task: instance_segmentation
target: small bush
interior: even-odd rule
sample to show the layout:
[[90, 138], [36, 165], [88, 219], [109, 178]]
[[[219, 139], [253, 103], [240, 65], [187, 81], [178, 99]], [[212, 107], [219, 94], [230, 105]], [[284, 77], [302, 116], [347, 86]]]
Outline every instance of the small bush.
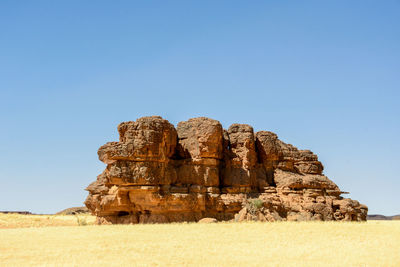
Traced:
[[254, 205], [257, 209], [261, 209], [263, 206], [263, 201], [260, 199], [255, 199], [251, 201], [252, 205]]
[[243, 206], [247, 208], [248, 213], [250, 213], [252, 215], [256, 216], [258, 212], [263, 206], [263, 202], [262, 200], [257, 198], [258, 199], [248, 199]]
[[88, 224], [85, 218], [81, 218], [78, 216], [76, 216], [77, 220], [77, 224], [80, 226], [86, 226]]

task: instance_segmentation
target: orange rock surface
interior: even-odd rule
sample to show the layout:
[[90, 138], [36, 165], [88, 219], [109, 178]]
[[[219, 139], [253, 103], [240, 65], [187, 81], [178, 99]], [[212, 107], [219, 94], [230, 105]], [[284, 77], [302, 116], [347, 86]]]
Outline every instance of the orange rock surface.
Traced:
[[[279, 140], [275, 133], [264, 131], [254, 133], [252, 126], [244, 124], [233, 124], [225, 131], [219, 121], [202, 117], [180, 122], [176, 128], [166, 120], [158, 116], [140, 118], [133, 122], [123, 122], [118, 127], [120, 138], [119, 142], [111, 142], [104, 145], [98, 151], [99, 159], [107, 164], [106, 168], [88, 188], [89, 195], [84, 203], [96, 217], [99, 224], [112, 223], [159, 223], [189, 221], [198, 221], [204, 218], [214, 218], [218, 220], [257, 220], [266, 221], [289, 220], [337, 220], [366, 221], [367, 207], [354, 200], [341, 197], [342, 192], [335, 183], [323, 175], [323, 166], [316, 155], [308, 150], [300, 150]], [[259, 200], [256, 208], [250, 203], [255, 200]]]

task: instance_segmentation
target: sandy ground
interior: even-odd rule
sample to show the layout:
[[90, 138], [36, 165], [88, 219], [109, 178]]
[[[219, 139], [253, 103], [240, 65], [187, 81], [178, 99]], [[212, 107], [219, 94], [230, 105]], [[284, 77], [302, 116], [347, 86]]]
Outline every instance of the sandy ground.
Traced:
[[[193, 223], [144, 225], [72, 226], [36, 227], [36, 220], [33, 227], [0, 229], [0, 266], [7, 266], [166, 266], [368, 266], [400, 266], [400, 221], [371, 221], [364, 223], [322, 222], [234, 223], [199, 224]], [[58, 218], [43, 219], [65, 224], [77, 224], [76, 216], [64, 216], [64, 219]], [[90, 225], [95, 220], [91, 215], [85, 218]], [[26, 227], [27, 223], [17, 223]]]

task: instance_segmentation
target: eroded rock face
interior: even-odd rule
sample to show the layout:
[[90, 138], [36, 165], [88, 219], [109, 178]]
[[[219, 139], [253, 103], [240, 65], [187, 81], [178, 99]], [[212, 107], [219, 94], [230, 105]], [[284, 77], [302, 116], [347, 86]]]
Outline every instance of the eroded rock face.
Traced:
[[366, 220], [367, 207], [354, 200], [343, 198], [337, 185], [322, 174], [323, 167], [317, 156], [308, 150], [300, 150], [279, 140], [276, 134], [265, 131], [254, 133], [252, 126], [244, 124], [233, 124], [226, 131], [218, 121], [204, 117], [190, 119], [177, 125], [177, 129], [167, 121], [158, 116], [140, 118], [134, 122], [123, 122], [118, 127], [120, 138], [119, 142], [111, 142], [104, 145], [98, 151], [99, 159], [107, 164], [106, 168], [88, 188], [89, 194], [85, 202], [90, 211], [98, 217], [98, 223], [159, 223], [189, 221], [198, 221], [204, 218], [214, 218], [218, 220], [255, 220], [266, 221], [289, 220], [338, 220], [361, 221]]

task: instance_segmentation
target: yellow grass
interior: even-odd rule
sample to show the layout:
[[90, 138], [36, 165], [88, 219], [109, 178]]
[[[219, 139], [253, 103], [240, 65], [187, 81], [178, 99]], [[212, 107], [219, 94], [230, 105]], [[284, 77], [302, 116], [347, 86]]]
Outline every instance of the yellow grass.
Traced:
[[6, 214], [0, 213], [0, 229], [10, 228], [33, 227], [61, 226], [76, 226], [82, 224], [94, 224], [95, 220], [95, 217], [87, 214], [77, 215], [32, 215], [10, 214]]
[[366, 223], [315, 222], [246, 223], [186, 224], [89, 226], [0, 229], [0, 265], [15, 266], [43, 265], [48, 266], [227, 266], [231, 267], [236, 266], [400, 266], [400, 221], [371, 221]]

